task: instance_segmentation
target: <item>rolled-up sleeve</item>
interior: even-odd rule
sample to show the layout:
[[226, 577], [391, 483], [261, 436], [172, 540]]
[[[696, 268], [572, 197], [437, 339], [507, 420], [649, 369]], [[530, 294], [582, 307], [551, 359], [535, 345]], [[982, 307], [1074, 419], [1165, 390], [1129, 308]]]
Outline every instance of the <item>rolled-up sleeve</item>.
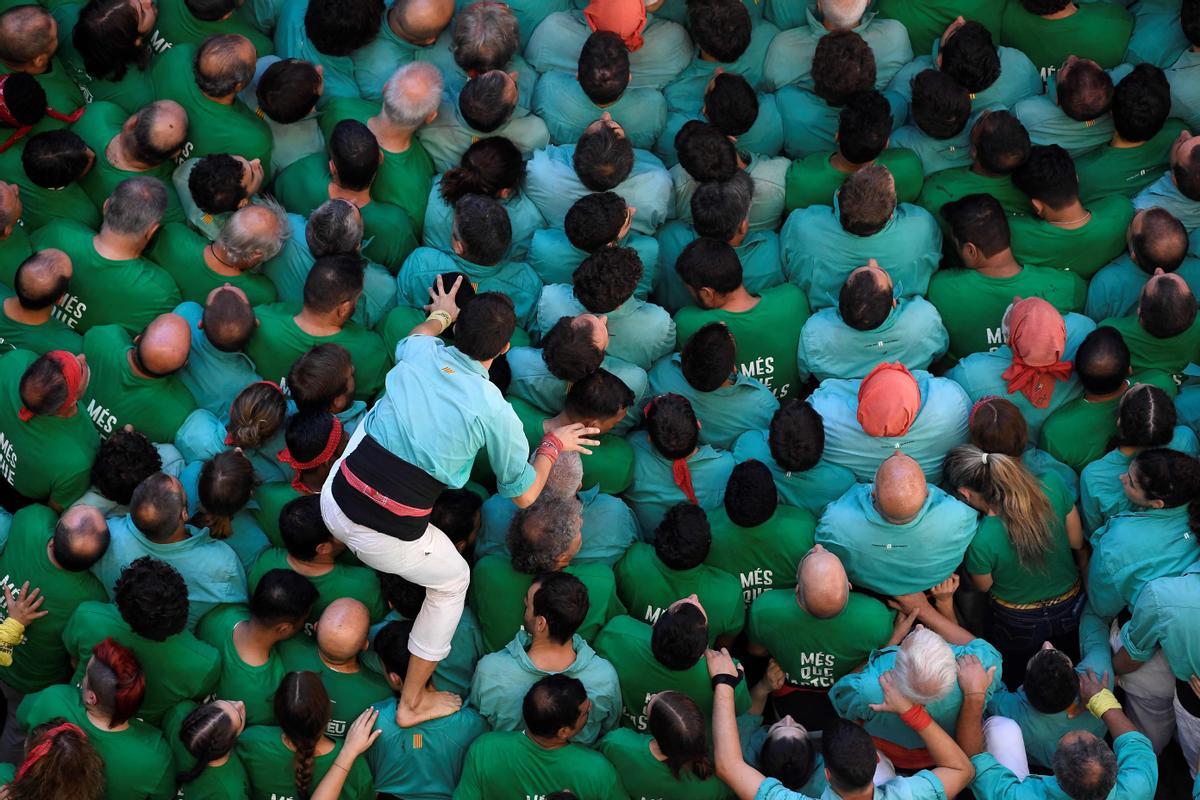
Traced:
[[505, 497], [514, 498], [526, 492], [536, 481], [536, 473], [529, 461], [529, 445], [518, 417], [506, 402], [501, 401], [501, 405], [495, 409], [491, 421], [485, 428], [485, 440], [489, 461], [496, 478], [498, 492]]

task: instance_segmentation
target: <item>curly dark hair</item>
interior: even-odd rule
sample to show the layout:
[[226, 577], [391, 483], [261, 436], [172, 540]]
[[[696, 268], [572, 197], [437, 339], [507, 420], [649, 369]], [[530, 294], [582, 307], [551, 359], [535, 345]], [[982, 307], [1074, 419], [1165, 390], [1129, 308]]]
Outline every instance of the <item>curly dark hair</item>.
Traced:
[[160, 454], [145, 434], [138, 431], [126, 431], [122, 429], [115, 432], [106, 440], [102, 441], [91, 471], [91, 480], [96, 489], [105, 497], [121, 505], [129, 505], [134, 489], [144, 480], [162, 469], [162, 460]]
[[173, 566], [150, 556], [142, 556], [123, 569], [115, 585], [115, 603], [123, 619], [137, 635], [160, 643], [186, 628], [189, 609], [189, 602], [186, 583], [181, 575]]

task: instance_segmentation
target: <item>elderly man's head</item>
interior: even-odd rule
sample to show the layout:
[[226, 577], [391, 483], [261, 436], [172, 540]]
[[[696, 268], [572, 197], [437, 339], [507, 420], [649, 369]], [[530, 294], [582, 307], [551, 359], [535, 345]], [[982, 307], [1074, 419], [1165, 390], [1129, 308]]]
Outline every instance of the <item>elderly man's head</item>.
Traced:
[[137, 529], [153, 542], [164, 543], [182, 529], [188, 516], [187, 496], [180, 480], [161, 471], [146, 478], [134, 491], [129, 505], [131, 518]]
[[817, 5], [826, 28], [830, 30], [850, 30], [858, 26], [869, 4], [868, 0], [818, 0]]
[[322, 613], [316, 626], [316, 636], [318, 648], [325, 660], [334, 665], [351, 664], [355, 662], [359, 654], [368, 647], [368, 636], [370, 625], [370, 614], [365, 605], [358, 600], [344, 596], [332, 602]]
[[1200, 201], [1200, 137], [1193, 136], [1188, 130], [1182, 131], [1172, 146], [1170, 153], [1170, 162], [1172, 178], [1181, 193], [1192, 200]]
[[238, 352], [245, 346], [257, 327], [258, 323], [250, 302], [242, 289], [229, 285], [212, 290], [207, 297], [203, 314], [199, 327], [203, 330], [208, 341], [220, 352]]
[[582, 543], [582, 505], [576, 498], [552, 495], [541, 497], [532, 505], [517, 512], [510, 524], [507, 541], [513, 567], [519, 572], [534, 574], [558, 571], [567, 566], [578, 552]]
[[162, 182], [154, 178], [136, 177], [127, 179], [118, 184], [103, 206], [103, 216], [102, 233], [141, 240], [144, 245], [159, 227], [167, 205], [167, 192]]
[[944, 639], [932, 630], [917, 626], [901, 644], [895, 660], [894, 675], [898, 688], [903, 695], [916, 703], [928, 705], [946, 697], [957, 683], [957, 665], [953, 649]]
[[139, 370], [151, 377], [164, 377], [178, 371], [187, 363], [191, 342], [191, 328], [183, 317], [173, 313], [166, 313], [153, 320], [135, 340], [135, 347], [132, 353], [132, 357]]
[[454, 15], [455, 7], [454, 0], [394, 0], [388, 12], [388, 23], [393, 32], [408, 43], [419, 46], [431, 46], [449, 25]]
[[414, 61], [399, 68], [388, 80], [383, 88], [383, 116], [388, 123], [400, 129], [414, 131], [422, 125], [432, 121], [436, 116], [443, 89], [443, 78], [437, 67], [425, 61]]
[[844, 567], [838, 557], [817, 543], [801, 560], [797, 570], [795, 591], [798, 604], [816, 619], [828, 619], [839, 615], [848, 602], [850, 586]]
[[574, 496], [582, 486], [583, 472], [583, 467], [580, 454], [575, 452], [567, 452], [561, 454], [559, 458], [551, 468], [543, 488], [543, 494], [550, 494], [569, 498]]
[[269, 260], [279, 253], [292, 232], [283, 206], [265, 196], [261, 202], [241, 208], [232, 215], [214, 243], [222, 253], [224, 261], [243, 270], [247, 270]]
[[57, 249], [49, 248], [34, 253], [19, 265], [14, 278], [14, 288], [18, 302], [23, 309], [33, 311], [47, 309], [54, 305], [67, 290], [73, 271], [71, 260], [66, 253]]
[[226, 99], [245, 88], [253, 80], [256, 64], [256, 51], [252, 42], [244, 36], [233, 34], [222, 34], [209, 37], [197, 49], [193, 64], [193, 74], [200, 91], [212, 99]]
[[[38, 74], [46, 71], [58, 46], [58, 26], [53, 16], [46, 10], [34, 4], [24, 4], [12, 8], [0, 15], [0, 60], [12, 70]], [[58, 109], [67, 112], [73, 109]]]
[[928, 488], [925, 476], [919, 464], [912, 458], [902, 453], [897, 452], [884, 461], [876, 472], [873, 494], [877, 508], [885, 519], [894, 524], [902, 524], [911, 521], [923, 507], [928, 497]]
[[182, 106], [170, 99], [162, 99], [149, 104], [128, 118], [122, 128], [121, 136], [130, 155], [137, 161], [150, 167], [157, 166], [176, 156], [186, 141], [188, 133], [188, 116]]

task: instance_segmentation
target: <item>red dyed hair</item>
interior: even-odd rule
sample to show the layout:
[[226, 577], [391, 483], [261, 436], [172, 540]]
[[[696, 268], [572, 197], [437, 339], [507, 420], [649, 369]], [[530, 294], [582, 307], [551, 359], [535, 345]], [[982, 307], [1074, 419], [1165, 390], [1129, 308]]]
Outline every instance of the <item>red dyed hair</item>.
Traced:
[[134, 716], [142, 704], [145, 692], [145, 676], [134, 652], [109, 637], [95, 646], [92, 654], [95, 661], [108, 669], [115, 678], [115, 686], [112, 715], [109, 724], [110, 728], [122, 724]]

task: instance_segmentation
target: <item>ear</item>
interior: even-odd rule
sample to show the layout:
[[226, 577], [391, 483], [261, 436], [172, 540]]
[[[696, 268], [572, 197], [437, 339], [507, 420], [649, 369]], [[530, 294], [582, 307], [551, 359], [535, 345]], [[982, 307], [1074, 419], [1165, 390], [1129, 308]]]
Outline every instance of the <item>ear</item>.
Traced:
[[740, 223], [738, 230], [738, 235], [744, 237], [748, 232], [750, 222], [748, 216]]
[[338, 174], [334, 161], [331, 158], [328, 162], [328, 167], [330, 174], [332, 178], [336, 179]]
[[465, 249], [461, 241], [457, 237], [453, 237], [451, 242], [452, 246], [452, 249], [456, 255], [463, 256]]
[[438, 111], [436, 109], [431, 112], [425, 119], [425, 124], [430, 124], [436, 119], [438, 115]]
[[1031, 199], [1030, 201], [1036, 216], [1042, 219], [1045, 211], [1045, 204], [1041, 201], [1037, 199]]

